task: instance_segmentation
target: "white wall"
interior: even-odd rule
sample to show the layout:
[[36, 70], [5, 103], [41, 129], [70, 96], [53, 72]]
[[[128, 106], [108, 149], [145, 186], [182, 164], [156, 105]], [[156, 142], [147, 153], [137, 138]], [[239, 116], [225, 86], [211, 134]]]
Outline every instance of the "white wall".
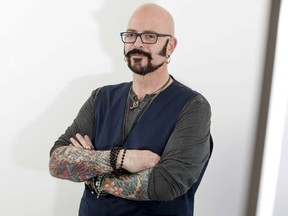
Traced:
[[[0, 92], [1, 104], [0, 121], [1, 141], [0, 150], [1, 154], [0, 215], [18, 215], [29, 216], [33, 215], [52, 216], [77, 215], [77, 212], [83, 185], [53, 178], [49, 174], [48, 169], [49, 151], [53, 143], [71, 122], [81, 106], [93, 89], [103, 85], [121, 82], [131, 79], [131, 74], [124, 63], [119, 32], [125, 30], [127, 20], [134, 8], [140, 4], [151, 1], [88, 0], [84, 1], [52, 0], [48, 1], [26, 0], [10, 0], [0, 2]], [[245, 212], [256, 127], [262, 74], [269, 6], [269, 0], [217, 0], [197, 1], [193, 0], [171, 1], [160, 0], [155, 1], [167, 8], [174, 16], [176, 24], [176, 34], [179, 44], [170, 64], [170, 73], [179, 80], [204, 94], [211, 103], [213, 114], [212, 125], [215, 147], [211, 161], [197, 194], [195, 215], [206, 215], [221, 216], [225, 215], [242, 216]]]
[[275, 53], [275, 57], [272, 81], [267, 125], [263, 158], [261, 178], [259, 192], [259, 196], [257, 208], [257, 216], [265, 215], [282, 216], [288, 216], [288, 200], [287, 196], [288, 190], [288, 174], [287, 172], [288, 156], [288, 87], [287, 83], [288, 79], [288, 64], [287, 60], [288, 52], [288, 1], [282, 1], [280, 11]]

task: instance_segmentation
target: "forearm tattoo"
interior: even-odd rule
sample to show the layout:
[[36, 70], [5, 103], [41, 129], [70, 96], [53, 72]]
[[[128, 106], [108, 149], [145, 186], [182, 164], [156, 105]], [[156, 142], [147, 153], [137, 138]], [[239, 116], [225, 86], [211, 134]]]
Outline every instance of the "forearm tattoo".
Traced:
[[119, 177], [114, 176], [116, 175], [110, 175], [104, 179], [101, 188], [103, 191], [116, 196], [119, 197], [132, 200], [149, 200], [147, 189], [148, 187], [148, 180], [151, 172], [151, 168], [147, 170], [134, 174], [126, 175], [122, 175]]
[[100, 174], [111, 172], [110, 162], [109, 157], [109, 151], [91, 151], [85, 150], [71, 146], [63, 146], [55, 149], [51, 156], [49, 166], [50, 171], [51, 175], [58, 178], [65, 179], [77, 182], [80, 182], [88, 180]]

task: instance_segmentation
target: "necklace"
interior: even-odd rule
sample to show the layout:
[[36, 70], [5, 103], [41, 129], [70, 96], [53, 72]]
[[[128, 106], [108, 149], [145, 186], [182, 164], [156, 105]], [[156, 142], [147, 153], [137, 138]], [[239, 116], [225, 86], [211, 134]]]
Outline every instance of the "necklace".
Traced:
[[[135, 100], [129, 108], [131, 110], [133, 110], [139, 107], [140, 103], [143, 101], [144, 97], [142, 99], [138, 99], [136, 95], [135, 97]], [[150, 94], [150, 95], [155, 94], [157, 94], [154, 96], [157, 96], [168, 84], [170, 80], [170, 74], [169, 77], [167, 81], [166, 80], [165, 84], [155, 91]], [[131, 84], [130, 93], [132, 90], [132, 86]]]

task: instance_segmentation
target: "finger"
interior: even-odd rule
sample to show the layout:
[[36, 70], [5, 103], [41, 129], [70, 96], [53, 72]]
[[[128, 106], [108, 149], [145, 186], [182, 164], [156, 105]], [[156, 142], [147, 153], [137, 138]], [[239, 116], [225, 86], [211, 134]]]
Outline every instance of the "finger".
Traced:
[[82, 147], [79, 143], [78, 141], [73, 138], [70, 138], [71, 144], [76, 147], [78, 148], [82, 148]]
[[81, 134], [77, 133], [76, 135], [76, 139], [77, 138], [79, 143], [84, 147], [86, 147], [88, 145], [86, 140], [85, 139]]
[[92, 145], [92, 142], [88, 135], [85, 135], [84, 138], [89, 145]]
[[92, 150], [93, 148], [93, 146], [89, 137], [86, 135], [84, 137], [80, 134], [78, 134], [80, 133], [76, 134], [76, 137], [80, 143], [83, 147], [85, 149]]
[[88, 135], [85, 135], [84, 138], [86, 141], [88, 145], [88, 147], [86, 147], [90, 150], [95, 150], [94, 146], [93, 145], [91, 140]]

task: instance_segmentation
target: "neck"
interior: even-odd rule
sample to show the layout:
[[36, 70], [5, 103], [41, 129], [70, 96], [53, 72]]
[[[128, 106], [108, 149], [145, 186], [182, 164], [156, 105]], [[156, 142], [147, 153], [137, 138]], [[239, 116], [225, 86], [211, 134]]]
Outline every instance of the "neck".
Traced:
[[[150, 94], [157, 93], [158, 88], [159, 89], [161, 90], [159, 91], [164, 90], [160, 88], [164, 85], [164, 88], [168, 86], [172, 81], [170, 79], [170, 82], [168, 83], [167, 82], [169, 78], [170, 76], [167, 70], [165, 71], [157, 71], [144, 75], [144, 76], [136, 74], [133, 74], [133, 86], [132, 86], [135, 93], [138, 97], [139, 98], [143, 98], [146, 94]], [[165, 85], [165, 84], [167, 83], [167, 85]]]

